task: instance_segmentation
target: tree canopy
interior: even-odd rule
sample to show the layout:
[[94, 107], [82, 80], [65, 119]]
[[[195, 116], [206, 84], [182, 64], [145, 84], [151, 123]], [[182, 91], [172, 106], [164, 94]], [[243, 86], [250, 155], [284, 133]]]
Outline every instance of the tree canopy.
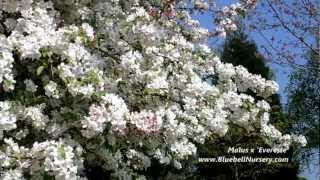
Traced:
[[[154, 176], [149, 171], [157, 165], [174, 171], [165, 179], [177, 179], [184, 168], [192, 169], [189, 163], [198, 158], [198, 147], [209, 139], [224, 138], [234, 125], [240, 127], [245, 136], [253, 135], [259, 137], [271, 147], [287, 149], [296, 145], [305, 146], [307, 142], [303, 135], [283, 133], [271, 122], [271, 107], [267, 99], [278, 91], [278, 83], [249, 72], [244, 66], [236, 66], [221, 61], [219, 55], [206, 45], [210, 34], [208, 30], [200, 26], [199, 21], [193, 19], [188, 10], [189, 6], [198, 11], [208, 10], [207, 1], [137, 0], [81, 0], [77, 1], [55, 0], [3, 0], [0, 6], [0, 179], [46, 179], [73, 180], [94, 179], [96, 175], [118, 179], [150, 179]], [[255, 7], [256, 1], [248, 0], [229, 7], [217, 13], [217, 22], [222, 34], [224, 29], [234, 29], [234, 24], [229, 20]], [[204, 81], [205, 77], [215, 77], [215, 84]]]

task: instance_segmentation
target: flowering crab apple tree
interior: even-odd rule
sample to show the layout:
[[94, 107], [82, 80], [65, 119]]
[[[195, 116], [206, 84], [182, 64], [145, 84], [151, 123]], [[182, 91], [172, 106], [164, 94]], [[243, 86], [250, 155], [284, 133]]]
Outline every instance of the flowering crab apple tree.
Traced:
[[[44, 178], [67, 179], [86, 179], [86, 166], [94, 164], [102, 168], [119, 178], [144, 178], [143, 173], [151, 166], [154, 159], [165, 166], [171, 166], [180, 169], [188, 159], [197, 157], [197, 144], [204, 143], [208, 137], [223, 136], [227, 133], [229, 125], [235, 124], [246, 129], [248, 133], [258, 133], [273, 147], [281, 147], [288, 148], [292, 143], [305, 144], [305, 137], [297, 135], [284, 135], [269, 123], [269, 105], [264, 99], [277, 91], [278, 87], [275, 82], [266, 80], [257, 75], [250, 74], [245, 68], [222, 63], [219, 58], [206, 44], [207, 30], [200, 27], [198, 22], [190, 17], [186, 11], [177, 8], [172, 17], [160, 11], [168, 8], [175, 9], [174, 3], [159, 7], [159, 12], [154, 13], [153, 1], [122, 0], [70, 1], [7, 0], [1, 1], [0, 68], [0, 167], [1, 179], [40, 179]], [[249, 89], [262, 97], [257, 101], [247, 93]], [[203, 80], [207, 76], [214, 77], [214, 84]]]

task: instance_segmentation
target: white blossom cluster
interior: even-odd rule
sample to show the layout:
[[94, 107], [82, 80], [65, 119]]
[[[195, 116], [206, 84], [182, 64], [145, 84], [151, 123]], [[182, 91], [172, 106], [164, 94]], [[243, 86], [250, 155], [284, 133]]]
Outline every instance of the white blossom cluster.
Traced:
[[[135, 170], [145, 170], [149, 167], [151, 166], [151, 161], [149, 157], [140, 152], [138, 152], [134, 149], [129, 149], [126, 155], [127, 158], [129, 159], [128, 164], [129, 165], [133, 164], [132, 165]], [[133, 162], [136, 161], [140, 163]]]
[[89, 111], [89, 117], [85, 117], [81, 122], [84, 130], [82, 131], [85, 137], [91, 137], [94, 135], [98, 133], [102, 133], [104, 130], [107, 123], [110, 123], [112, 126], [112, 130], [124, 133], [124, 132], [126, 128], [126, 124], [125, 117], [128, 113], [127, 107], [124, 101], [119, 97], [113, 94], [107, 94], [102, 97], [102, 101], [100, 105], [96, 105], [94, 104], [90, 106]]
[[230, 5], [224, 7], [218, 11], [215, 20], [217, 22], [216, 31], [220, 36], [225, 37], [227, 31], [234, 31], [238, 29], [236, 22], [236, 20], [239, 16], [243, 15], [255, 7], [258, 1], [256, 0], [242, 0], [239, 2], [237, 2]]
[[146, 133], [148, 134], [154, 132], [158, 132], [162, 126], [162, 119], [161, 114], [164, 114], [160, 112], [154, 113], [153, 112], [149, 110], [150, 111], [146, 111], [138, 112], [140, 113], [135, 112], [130, 115], [130, 123], [134, 125], [137, 129], [137, 130], [143, 132], [141, 133]]
[[45, 108], [45, 104], [40, 104], [34, 107], [29, 107], [25, 108], [23, 112], [21, 114], [26, 120], [26, 121], [30, 122], [33, 126], [34, 127], [38, 129], [43, 129], [46, 127], [46, 123], [48, 123], [49, 119], [49, 118], [47, 115], [43, 114], [43, 109]]
[[[192, 19], [187, 11], [176, 9], [176, 16], [154, 16], [144, 1], [131, 0], [125, 1], [110, 0], [100, 1], [78, 1], [8, 0], [0, 6], [0, 19], [11, 17], [7, 33], [0, 32], [0, 175], [0, 179], [22, 179], [28, 177], [35, 179], [51, 178], [68, 180], [86, 178], [86, 166], [98, 165], [114, 177], [122, 179], [146, 178], [139, 174], [151, 167], [153, 158], [158, 160], [160, 164], [181, 169], [184, 161], [196, 156], [198, 144], [203, 144], [209, 137], [224, 136], [228, 131], [229, 127], [235, 124], [247, 130], [247, 133], [258, 133], [272, 146], [281, 146], [288, 147], [293, 143], [307, 144], [303, 136], [283, 134], [269, 122], [270, 105], [264, 100], [256, 100], [246, 93], [250, 90], [265, 99], [276, 92], [278, 88], [276, 82], [265, 80], [260, 76], [251, 74], [243, 67], [222, 63], [213, 51], [206, 44], [208, 30], [201, 28], [198, 21]], [[205, 1], [194, 1], [200, 9], [206, 9]], [[214, 82], [204, 81], [205, 77], [214, 77]]]
[[12, 52], [12, 47], [8, 44], [8, 40], [4, 36], [0, 34], [0, 84], [2, 84], [4, 89], [4, 90], [8, 91], [13, 89], [14, 87], [15, 82], [12, 71], [13, 65], [14, 60]]
[[23, 82], [25, 83], [25, 87], [26, 91], [32, 92], [32, 93], [36, 92], [38, 87], [32, 80], [28, 79], [27, 79]]
[[[19, 145], [11, 138], [7, 139], [7, 138], [3, 140], [6, 145], [4, 150], [0, 152], [0, 167], [9, 170], [3, 172], [2, 179], [23, 179], [22, 175], [26, 168], [30, 170], [30, 174], [35, 178], [41, 178], [45, 172], [47, 175], [53, 175], [57, 179], [83, 179], [77, 175], [79, 170], [83, 167], [83, 159], [81, 158], [82, 150], [79, 146], [77, 147], [71, 142], [59, 140], [60, 141], [53, 141], [35, 142], [31, 148], [27, 148]], [[68, 145], [69, 142], [72, 145]]]
[[0, 102], [0, 135], [0, 139], [4, 138], [3, 137], [3, 131], [9, 131], [17, 128], [16, 122], [17, 120], [17, 115], [14, 113], [10, 111], [12, 104], [10, 102], [6, 101], [4, 102]]

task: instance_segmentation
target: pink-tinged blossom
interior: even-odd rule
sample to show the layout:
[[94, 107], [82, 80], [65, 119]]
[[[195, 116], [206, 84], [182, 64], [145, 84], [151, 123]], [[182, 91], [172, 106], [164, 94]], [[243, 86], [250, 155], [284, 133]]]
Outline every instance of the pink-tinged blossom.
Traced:
[[138, 112], [134, 112], [130, 114], [130, 123], [134, 125], [137, 129], [139, 131], [143, 133], [148, 134], [157, 132], [161, 129], [163, 121], [162, 118], [159, 113], [155, 113], [150, 110], [149, 111], [143, 110], [145, 111]]

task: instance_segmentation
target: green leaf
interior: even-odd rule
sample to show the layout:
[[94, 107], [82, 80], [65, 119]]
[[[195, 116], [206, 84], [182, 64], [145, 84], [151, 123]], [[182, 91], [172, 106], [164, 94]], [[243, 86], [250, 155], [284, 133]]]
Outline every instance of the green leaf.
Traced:
[[64, 160], [66, 156], [66, 155], [65, 151], [64, 146], [62, 146], [58, 148], [58, 152], [59, 156], [63, 158]]
[[39, 66], [36, 71], [36, 74], [39, 75], [42, 73], [45, 67], [43, 66]]

